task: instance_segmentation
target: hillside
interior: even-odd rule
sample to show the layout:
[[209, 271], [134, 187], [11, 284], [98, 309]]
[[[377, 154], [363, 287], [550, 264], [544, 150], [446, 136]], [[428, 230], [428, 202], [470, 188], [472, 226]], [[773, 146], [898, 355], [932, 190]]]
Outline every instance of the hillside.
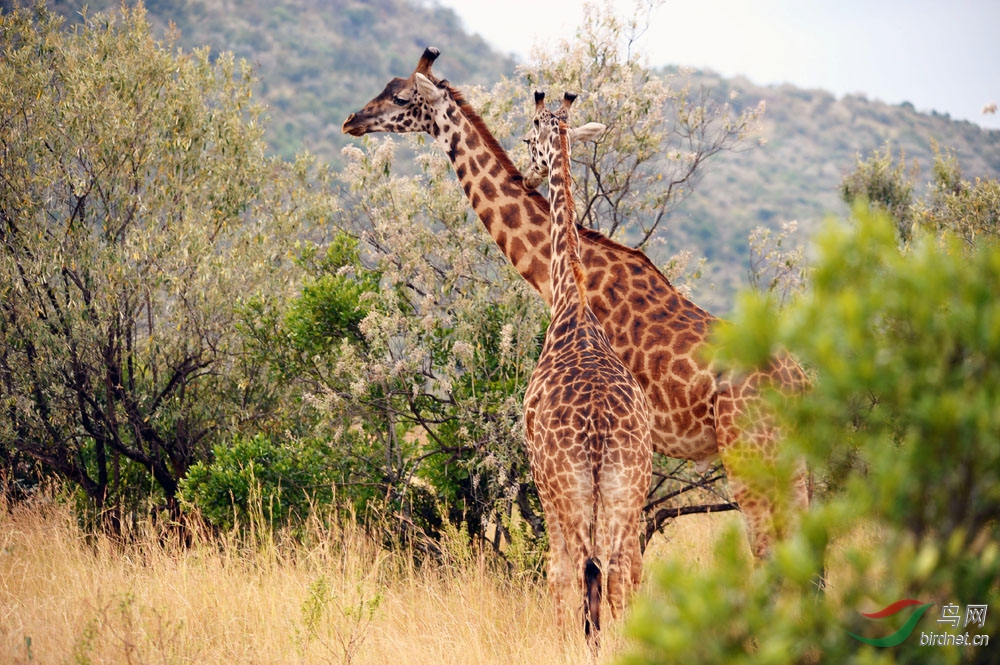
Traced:
[[890, 105], [857, 96], [837, 97], [823, 90], [804, 90], [790, 85], [762, 87], [743, 79], [726, 79], [703, 71], [692, 76], [692, 83], [712, 89], [722, 99], [735, 89], [738, 103], [752, 107], [762, 100], [767, 104], [762, 130], [765, 145], [745, 152], [724, 154], [714, 161], [694, 194], [676, 210], [671, 220], [669, 249], [694, 248], [708, 259], [705, 278], [695, 288], [695, 299], [719, 313], [729, 307], [731, 287], [745, 283], [748, 264], [747, 233], [758, 224], [774, 228], [787, 221], [797, 220], [803, 242], [828, 215], [846, 213], [846, 206], [840, 201], [838, 187], [843, 177], [854, 169], [859, 155], [866, 158], [874, 150], [885, 151], [887, 144], [897, 160], [901, 150], [908, 164], [920, 168], [918, 182], [930, 181], [935, 145], [954, 150], [966, 179], [1000, 176], [1000, 131], [984, 129], [967, 121], [952, 121], [947, 115], [918, 113], [910, 104]]
[[[721, 100], [738, 90], [737, 104], [754, 105], [763, 98], [767, 106], [763, 127], [764, 146], [737, 153], [724, 153], [711, 160], [696, 192], [671, 214], [657, 261], [683, 248], [708, 259], [702, 280], [695, 284], [695, 301], [720, 315], [729, 309], [735, 289], [745, 284], [748, 261], [747, 233], [759, 223], [775, 227], [787, 220], [799, 220], [803, 240], [828, 214], [844, 212], [836, 190], [843, 176], [854, 168], [857, 158], [889, 144], [895, 156], [903, 149], [907, 160], [916, 160], [928, 180], [934, 143], [955, 150], [967, 178], [1000, 176], [1000, 131], [991, 131], [938, 114], [921, 114], [908, 104], [892, 106], [857, 95], [838, 98], [826, 92], [785, 86], [762, 87], [743, 79], [730, 80], [703, 71], [692, 75], [693, 84], [708, 86]], [[516, 62], [496, 52], [479, 37], [466, 34], [454, 12], [428, 0], [286, 0], [278, 4], [254, 0], [148, 0], [149, 18], [159, 35], [175, 23], [185, 50], [207, 44], [215, 51], [230, 51], [254, 64], [260, 98], [269, 107], [268, 140], [274, 152], [288, 159], [305, 147], [324, 160], [339, 163], [341, 149], [350, 139], [339, 132], [344, 117], [378, 92], [390, 77], [410, 72], [421, 49], [432, 43], [443, 50], [440, 72], [458, 86], [487, 85], [514, 73]], [[51, 0], [48, 7], [76, 21], [86, 0]], [[115, 8], [120, 0], [86, 1], [91, 13]], [[11, 0], [0, 0], [0, 7], [9, 8]]]
[[[229, 51], [253, 64], [260, 99], [269, 107], [268, 142], [277, 154], [290, 159], [305, 148], [326, 160], [338, 162], [340, 150], [349, 141], [339, 130], [344, 118], [379, 91], [390, 77], [411, 72], [422, 49], [432, 44], [447, 54], [448, 76], [457, 82], [488, 85], [514, 70], [514, 61], [496, 53], [479, 37], [465, 34], [455, 13], [431, 3], [408, 0], [285, 0], [275, 3], [258, 0], [146, 0], [148, 18], [157, 36], [165, 35], [171, 22], [180, 32], [179, 45], [186, 50], [207, 45], [215, 52]], [[90, 14], [115, 10], [122, 0], [47, 0], [46, 6], [71, 21], [79, 20], [84, 6]], [[0, 0], [0, 9], [9, 10], [12, 0]]]

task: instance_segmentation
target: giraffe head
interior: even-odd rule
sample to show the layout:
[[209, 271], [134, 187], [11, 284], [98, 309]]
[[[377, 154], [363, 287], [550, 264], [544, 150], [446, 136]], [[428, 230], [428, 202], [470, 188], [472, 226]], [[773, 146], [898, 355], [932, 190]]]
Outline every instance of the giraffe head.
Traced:
[[[359, 137], [372, 132], [424, 132], [431, 133], [434, 119], [433, 101], [437, 101], [445, 95], [444, 90], [438, 87], [442, 82], [433, 75], [430, 67], [440, 54], [439, 50], [433, 47], [427, 47], [412, 74], [407, 78], [393, 78], [380, 94], [366, 104], [360, 111], [350, 114], [341, 127], [344, 133]], [[418, 78], [425, 84], [423, 93], [418, 86]], [[434, 99], [428, 100], [428, 92]]]
[[[525, 185], [531, 188], [537, 187], [549, 174], [549, 170], [554, 158], [559, 150], [559, 135], [560, 123], [568, 123], [569, 110], [577, 95], [566, 91], [560, 106], [555, 110], [548, 110], [544, 104], [545, 92], [536, 91], [534, 96], [536, 111], [529, 134], [525, 141], [528, 146], [530, 161], [528, 172], [525, 176]], [[576, 128], [565, 127], [569, 142], [585, 140], [596, 140], [607, 128], [601, 123], [591, 122]]]

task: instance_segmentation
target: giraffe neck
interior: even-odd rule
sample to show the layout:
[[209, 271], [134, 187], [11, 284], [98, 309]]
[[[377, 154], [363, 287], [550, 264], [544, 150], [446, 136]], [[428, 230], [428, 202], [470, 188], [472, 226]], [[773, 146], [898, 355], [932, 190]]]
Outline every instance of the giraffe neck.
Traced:
[[550, 270], [553, 318], [560, 312], [567, 310], [581, 310], [586, 306], [585, 280], [579, 252], [579, 237], [576, 227], [576, 215], [572, 189], [568, 139], [565, 123], [560, 123], [552, 138], [555, 143], [551, 161], [549, 179], [549, 196], [551, 213], [550, 236], [552, 251]]
[[461, 185], [476, 214], [501, 250], [518, 272], [542, 297], [546, 303], [551, 304], [550, 276], [548, 265], [550, 250], [548, 201], [538, 193], [525, 187], [522, 176], [479, 116], [454, 88], [448, 87], [448, 108], [444, 115], [447, 120], [434, 122], [431, 134], [444, 149], [454, 168]]

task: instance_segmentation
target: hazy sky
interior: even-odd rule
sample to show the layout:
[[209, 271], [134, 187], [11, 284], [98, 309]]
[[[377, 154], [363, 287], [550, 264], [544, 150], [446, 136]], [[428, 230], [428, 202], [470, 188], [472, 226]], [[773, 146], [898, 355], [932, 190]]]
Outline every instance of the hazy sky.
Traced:
[[[984, 105], [1000, 101], [1000, 0], [667, 0], [652, 16], [650, 27], [638, 44], [653, 66], [672, 64], [711, 69], [725, 76], [743, 75], [756, 84], [790, 83], [805, 88], [820, 88], [840, 95], [863, 92], [868, 98], [894, 104], [909, 101], [920, 111], [934, 110], [994, 128], [1000, 128], [1000, 114], [982, 115]], [[554, 47], [560, 38], [572, 38], [583, 14], [580, 0], [437, 0], [441, 5], [454, 9], [470, 33], [478, 33], [498, 50], [528, 61], [532, 46]], [[620, 15], [631, 16], [635, 0], [611, 0]]]

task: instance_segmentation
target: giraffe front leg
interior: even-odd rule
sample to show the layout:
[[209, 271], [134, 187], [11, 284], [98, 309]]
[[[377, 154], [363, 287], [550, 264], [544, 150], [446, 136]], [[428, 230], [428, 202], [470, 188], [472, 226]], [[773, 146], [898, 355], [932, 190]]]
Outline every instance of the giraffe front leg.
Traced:
[[[721, 460], [726, 471], [733, 497], [743, 515], [752, 554], [758, 560], [769, 556], [776, 534], [773, 494], [776, 490], [773, 471], [776, 449], [775, 430], [762, 420], [754, 399], [748, 399], [726, 391], [719, 395], [716, 405], [716, 434]], [[756, 413], [756, 420], [749, 416]]]
[[805, 462], [800, 462], [797, 467], [793, 483], [793, 500], [795, 510], [799, 513], [803, 513], [808, 510], [811, 499], [812, 487], [812, 480], [808, 469]]
[[639, 530], [640, 518], [638, 514], [635, 517], [635, 528], [627, 533], [624, 542], [624, 556], [628, 559], [629, 563], [627, 570], [629, 574], [627, 581], [629, 583], [627, 588], [629, 596], [625, 599], [628, 602], [632, 593], [635, 593], [639, 588], [641, 584], [642, 574], [642, 551], [639, 536]]
[[642, 550], [639, 537], [639, 521], [637, 517], [637, 525], [634, 538], [629, 539], [627, 549], [631, 558], [631, 582], [633, 590], [638, 590], [641, 585], [643, 565], [642, 564]]
[[808, 509], [809, 501], [808, 473], [803, 463], [795, 465], [793, 473], [781, 468], [775, 448], [779, 438], [772, 431], [766, 436], [757, 436], [751, 445], [738, 441], [722, 453], [723, 464], [726, 469], [734, 499], [744, 515], [751, 549], [755, 557], [761, 558], [769, 555], [775, 541], [784, 538], [797, 530], [802, 515]]
[[739, 507], [745, 521], [750, 548], [755, 559], [762, 559], [769, 556], [775, 533], [772, 503], [763, 493], [752, 490], [747, 483], [732, 471], [728, 471], [730, 485], [734, 500]]

